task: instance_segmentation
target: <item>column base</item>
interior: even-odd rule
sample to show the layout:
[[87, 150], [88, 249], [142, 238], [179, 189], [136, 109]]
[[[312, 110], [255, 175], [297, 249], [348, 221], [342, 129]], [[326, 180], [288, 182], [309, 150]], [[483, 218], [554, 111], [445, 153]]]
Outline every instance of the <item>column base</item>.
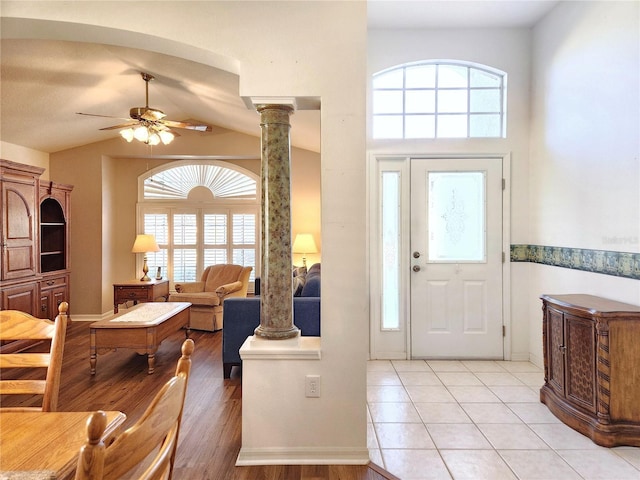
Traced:
[[300, 331], [294, 324], [287, 330], [265, 327], [261, 325], [255, 329], [254, 334], [257, 337], [270, 340], [283, 340], [288, 339], [295, 338], [300, 336]]

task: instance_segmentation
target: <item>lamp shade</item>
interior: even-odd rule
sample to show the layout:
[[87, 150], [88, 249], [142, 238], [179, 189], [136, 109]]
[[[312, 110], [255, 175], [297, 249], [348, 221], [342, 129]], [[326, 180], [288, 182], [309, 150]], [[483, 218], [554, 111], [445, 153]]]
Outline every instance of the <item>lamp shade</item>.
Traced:
[[132, 253], [139, 253], [156, 252], [160, 250], [155, 239], [154, 235], [144, 234], [139, 234], [136, 238], [134, 244], [132, 248]]
[[313, 253], [317, 253], [318, 251], [312, 234], [297, 234], [293, 246], [293, 253], [300, 253], [304, 254]]

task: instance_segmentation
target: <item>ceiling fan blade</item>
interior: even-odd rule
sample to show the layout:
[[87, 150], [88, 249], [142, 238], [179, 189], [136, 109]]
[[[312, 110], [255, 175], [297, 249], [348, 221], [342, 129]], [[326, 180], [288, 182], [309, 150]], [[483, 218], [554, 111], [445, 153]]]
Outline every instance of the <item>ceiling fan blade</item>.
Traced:
[[138, 123], [140, 122], [133, 121], [127, 123], [113, 126], [102, 128], [98, 130], [109, 130], [120, 129], [136, 125], [140, 124]]
[[111, 118], [123, 120], [132, 120], [129, 118], [119, 117], [107, 115], [92, 114], [88, 113], [76, 112], [76, 114], [80, 115], [96, 117], [105, 118]]
[[208, 125], [198, 125], [185, 122], [174, 121], [168, 120], [161, 120], [158, 122], [170, 127], [175, 128], [179, 128], [193, 130], [204, 132], [212, 132], [212, 127]]

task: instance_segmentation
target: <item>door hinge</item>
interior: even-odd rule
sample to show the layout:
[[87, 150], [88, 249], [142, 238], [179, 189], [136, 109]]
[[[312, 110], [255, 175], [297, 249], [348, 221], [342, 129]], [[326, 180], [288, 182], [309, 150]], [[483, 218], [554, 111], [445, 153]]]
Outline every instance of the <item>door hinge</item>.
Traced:
[[505, 337], [506, 337], [506, 327], [504, 324], [502, 327], [502, 336]]
[[502, 263], [505, 263], [506, 259], [506, 256], [505, 252], [502, 252]]
[[502, 182], [502, 190], [505, 190], [506, 188], [506, 181], [503, 177]]

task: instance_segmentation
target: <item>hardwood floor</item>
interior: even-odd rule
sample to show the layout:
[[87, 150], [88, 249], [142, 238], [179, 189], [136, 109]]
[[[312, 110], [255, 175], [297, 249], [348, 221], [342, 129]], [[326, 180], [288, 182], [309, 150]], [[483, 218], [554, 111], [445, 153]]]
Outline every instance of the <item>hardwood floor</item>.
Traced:
[[[324, 465], [308, 466], [270, 466], [236, 467], [235, 462], [241, 446], [241, 380], [238, 370], [234, 368], [230, 379], [223, 379], [221, 353], [221, 332], [212, 333], [193, 331], [191, 336], [196, 345], [186, 401], [174, 474], [175, 480], [381, 480], [397, 478], [373, 464], [366, 466]], [[91, 376], [89, 370], [89, 322], [74, 322], [69, 325], [65, 348], [60, 395], [58, 404], [61, 411], [119, 410], [127, 414], [125, 429], [139, 418], [155, 394], [174, 372], [184, 334], [179, 332], [163, 341], [156, 355], [155, 373], [148, 375], [146, 357], [125, 349], [98, 356], [96, 376]], [[3, 406], [29, 405], [30, 398], [7, 399], [3, 397], [0, 401]]]

